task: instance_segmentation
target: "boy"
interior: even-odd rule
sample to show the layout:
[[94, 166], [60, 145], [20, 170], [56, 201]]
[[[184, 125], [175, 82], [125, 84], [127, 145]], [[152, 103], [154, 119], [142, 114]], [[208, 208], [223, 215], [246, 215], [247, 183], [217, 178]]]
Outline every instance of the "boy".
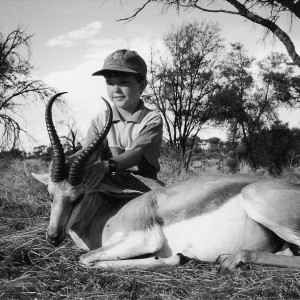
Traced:
[[[160, 115], [156, 112], [145, 107], [143, 102], [140, 97], [146, 87], [147, 83], [146, 79], [147, 67], [145, 61], [134, 51], [123, 49], [118, 50], [111, 54], [106, 58], [102, 69], [94, 73], [93, 76], [104, 76], [107, 86], [107, 90], [109, 98], [113, 104], [112, 108], [113, 112], [113, 124], [106, 138], [106, 147], [100, 153], [96, 153], [90, 160], [91, 165], [87, 168], [84, 182], [91, 187], [97, 187], [100, 182], [109, 185], [113, 185], [122, 186], [123, 188], [146, 192], [163, 184], [157, 180], [157, 174], [160, 169], [158, 159], [160, 154], [162, 139], [163, 124]], [[99, 133], [103, 127], [108, 116], [108, 110], [100, 112], [94, 120], [93, 118], [84, 143], [83, 148], [87, 147], [95, 138]]]

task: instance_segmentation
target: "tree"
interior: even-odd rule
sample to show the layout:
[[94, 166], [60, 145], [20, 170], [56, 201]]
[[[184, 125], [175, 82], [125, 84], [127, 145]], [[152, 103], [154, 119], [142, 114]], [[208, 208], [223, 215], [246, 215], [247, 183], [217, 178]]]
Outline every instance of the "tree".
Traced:
[[33, 148], [33, 154], [35, 157], [36, 158], [40, 158], [46, 155], [47, 153], [47, 146], [45, 145], [40, 145]]
[[[216, 13], [224, 13], [241, 16], [264, 27], [268, 33], [269, 32], [273, 33], [284, 45], [288, 53], [294, 64], [300, 67], [300, 57], [295, 48], [295, 46], [289, 35], [278, 25], [280, 20], [288, 14], [290, 15], [291, 25], [294, 18], [300, 19], [300, 1], [294, 0], [248, 0], [246, 1], [230, 0], [208, 1], [202, 0], [146, 0], [136, 11], [132, 16], [120, 20], [131, 20], [139, 13], [146, 8], [147, 5], [153, 2], [156, 2], [163, 5], [163, 9], [175, 6], [179, 13], [181, 9], [196, 9], [207, 12]], [[219, 7], [214, 9], [211, 7]]]
[[279, 175], [282, 171], [284, 167], [289, 167], [290, 164], [294, 165], [299, 163], [300, 151], [300, 129], [296, 128], [290, 129], [287, 123], [283, 123], [278, 121], [271, 125], [271, 129], [264, 129], [259, 132], [255, 137], [256, 141], [256, 146], [254, 150], [258, 154], [256, 154], [260, 166], [268, 169], [269, 173], [273, 175]]
[[185, 167], [187, 167], [191, 158], [190, 151], [193, 147], [195, 140], [203, 124], [207, 122], [210, 118], [212, 107], [210, 104], [213, 96], [218, 86], [215, 76], [215, 71], [217, 58], [221, 48], [221, 40], [219, 36], [220, 29], [215, 24], [203, 22], [201, 23], [194, 22], [175, 28], [163, 38], [167, 50], [170, 55], [166, 58], [161, 56], [156, 60], [152, 54], [150, 72], [149, 87], [146, 92], [145, 101], [155, 106], [162, 114], [169, 144], [173, 147], [180, 156]]
[[258, 72], [256, 79], [253, 67], [255, 60], [248, 56], [243, 46], [239, 43], [235, 43], [231, 45], [232, 49], [224, 61], [221, 72], [225, 81], [223, 83], [219, 93], [215, 97], [214, 108], [215, 106], [215, 117], [217, 121], [229, 124], [229, 138], [233, 144], [240, 140], [245, 147], [248, 161], [253, 168], [258, 168], [258, 159], [254, 150], [256, 146], [256, 141], [255, 136], [263, 129], [271, 128], [269, 127], [278, 120], [278, 108], [283, 105], [290, 107], [296, 106], [300, 103], [299, 83], [300, 77], [294, 75], [293, 68], [286, 64], [288, 58], [284, 54], [271, 53], [268, 57], [257, 64]]
[[18, 159], [25, 158], [26, 156], [26, 152], [24, 151], [22, 151], [18, 149], [12, 149], [8, 151], [0, 151], [0, 158], [4, 159], [8, 158], [6, 159]]
[[41, 80], [33, 79], [31, 75], [32, 67], [30, 63], [31, 52], [30, 43], [31, 35], [27, 35], [20, 25], [16, 29], [9, 33], [6, 37], [0, 32], [0, 133], [1, 137], [0, 144], [0, 149], [11, 148], [17, 147], [20, 141], [20, 132], [24, 132], [29, 135], [24, 126], [26, 122], [22, 117], [22, 109], [27, 105], [35, 101], [43, 99], [55, 91], [51, 88], [47, 87]]
[[67, 128], [67, 134], [60, 137], [62, 141], [62, 144], [65, 150], [67, 155], [69, 155], [73, 154], [82, 148], [81, 141], [82, 143], [82, 137], [79, 131], [76, 126], [75, 120], [73, 118], [69, 118], [67, 122], [60, 122], [60, 124]]

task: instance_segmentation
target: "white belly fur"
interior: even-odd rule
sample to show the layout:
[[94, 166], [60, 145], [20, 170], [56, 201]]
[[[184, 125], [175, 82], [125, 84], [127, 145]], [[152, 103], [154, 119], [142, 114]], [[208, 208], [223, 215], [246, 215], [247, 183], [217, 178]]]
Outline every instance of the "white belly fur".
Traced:
[[208, 213], [189, 219], [183, 221], [163, 228], [166, 240], [162, 250], [157, 253], [159, 255], [164, 257], [169, 256], [172, 254], [181, 253], [189, 257], [193, 257], [205, 261], [215, 261], [220, 254], [224, 254], [233, 253], [242, 248], [244, 242], [245, 232], [247, 227], [248, 217], [242, 205], [241, 195], [238, 195], [220, 208]]

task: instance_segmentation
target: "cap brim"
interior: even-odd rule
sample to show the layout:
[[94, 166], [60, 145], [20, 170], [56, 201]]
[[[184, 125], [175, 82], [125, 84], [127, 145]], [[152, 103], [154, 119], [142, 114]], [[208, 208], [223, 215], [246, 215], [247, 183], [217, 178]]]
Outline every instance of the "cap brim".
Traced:
[[140, 73], [130, 68], [118, 66], [111, 65], [111, 66], [105, 68], [93, 73], [92, 76], [96, 76], [103, 75], [109, 71], [115, 71], [131, 73], [140, 74]]

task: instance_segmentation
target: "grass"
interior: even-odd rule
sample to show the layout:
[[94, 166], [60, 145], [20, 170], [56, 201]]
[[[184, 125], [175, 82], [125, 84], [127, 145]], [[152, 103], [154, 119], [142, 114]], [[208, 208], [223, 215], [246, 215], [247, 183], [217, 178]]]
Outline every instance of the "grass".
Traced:
[[[48, 166], [37, 164], [35, 160], [24, 163], [20, 161], [0, 161], [0, 299], [125, 299], [209, 299], [300, 299], [300, 270], [295, 270], [256, 266], [238, 270], [233, 274], [222, 276], [217, 275], [218, 265], [201, 262], [193, 261], [177, 268], [156, 269], [151, 271], [136, 270], [112, 272], [114, 271], [88, 270], [78, 265], [78, 258], [81, 253], [69, 237], [60, 247], [54, 248], [45, 241], [45, 233], [50, 212], [50, 206], [45, 187], [37, 183], [30, 175], [31, 171], [45, 170]], [[177, 172], [174, 178], [169, 178], [170, 182], [186, 178], [191, 174]], [[163, 172], [163, 177], [168, 175]]]

